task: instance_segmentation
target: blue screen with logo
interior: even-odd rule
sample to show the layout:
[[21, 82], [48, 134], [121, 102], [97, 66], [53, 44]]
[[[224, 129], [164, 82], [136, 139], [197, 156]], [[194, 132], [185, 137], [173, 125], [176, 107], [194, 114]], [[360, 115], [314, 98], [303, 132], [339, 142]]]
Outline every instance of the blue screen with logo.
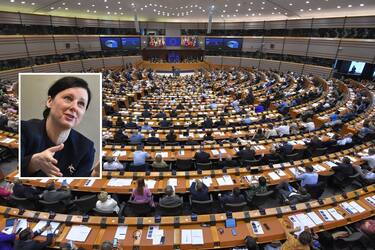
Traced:
[[108, 50], [119, 49], [121, 48], [121, 43], [120, 38], [116, 37], [101, 37], [100, 40], [102, 49], [104, 50]]
[[242, 38], [224, 38], [224, 44], [223, 49], [228, 50], [241, 50], [242, 48]]
[[179, 37], [166, 37], [165, 42], [166, 46], [180, 46], [181, 44], [181, 38]]
[[141, 41], [140, 37], [123, 37], [122, 39], [121, 37], [122, 43], [122, 48], [125, 49], [140, 49], [141, 45]]

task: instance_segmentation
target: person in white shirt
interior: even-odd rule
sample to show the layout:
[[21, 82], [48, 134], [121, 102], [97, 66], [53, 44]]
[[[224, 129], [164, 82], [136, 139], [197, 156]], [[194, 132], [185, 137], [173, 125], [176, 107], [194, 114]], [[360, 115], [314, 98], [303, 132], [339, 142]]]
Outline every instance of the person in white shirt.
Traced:
[[286, 121], [284, 122], [283, 123], [283, 124], [276, 128], [277, 133], [278, 131], [279, 136], [289, 135], [290, 133], [290, 128]]
[[362, 160], [366, 161], [368, 166], [372, 169], [375, 168], [375, 149], [373, 148], [371, 148], [368, 150], [369, 154], [368, 156], [362, 156], [361, 159]]
[[116, 158], [112, 157], [107, 157], [106, 162], [104, 162], [103, 167], [103, 169], [108, 171], [113, 170], [123, 170], [124, 168], [123, 164], [121, 164], [118, 160], [116, 156]]
[[375, 168], [371, 169], [370, 171], [368, 170], [363, 169], [359, 166], [354, 166], [355, 169], [360, 175], [364, 180], [370, 183], [374, 183], [375, 181]]
[[98, 200], [96, 204], [96, 209], [100, 210], [98, 211], [109, 212], [114, 212], [119, 213], [120, 208], [119, 207], [116, 201], [106, 192], [102, 191], [103, 192], [100, 192], [98, 196]]
[[268, 124], [268, 128], [265, 133], [265, 136], [268, 140], [271, 137], [276, 137], [278, 135], [276, 129], [275, 130], [272, 124]]
[[352, 143], [352, 138], [353, 134], [351, 133], [349, 133], [342, 138], [343, 139], [337, 140], [337, 145], [342, 146], [346, 146], [344, 145]]
[[315, 125], [311, 118], [308, 118], [306, 123], [303, 124], [304, 128], [305, 128], [306, 132], [310, 132], [315, 130]]

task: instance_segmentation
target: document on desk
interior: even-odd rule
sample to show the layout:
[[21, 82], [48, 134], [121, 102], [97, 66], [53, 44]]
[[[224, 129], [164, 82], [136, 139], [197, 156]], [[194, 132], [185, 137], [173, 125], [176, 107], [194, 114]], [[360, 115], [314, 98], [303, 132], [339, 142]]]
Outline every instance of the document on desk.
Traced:
[[215, 155], [219, 155], [219, 151], [215, 149], [214, 149], [210, 151], [213, 153], [211, 154]]
[[164, 158], [168, 158], [168, 152], [158, 152], [154, 155], [160, 155]]
[[168, 182], [168, 185], [172, 186], [174, 189], [178, 184], [177, 178], [169, 178], [167, 184]]
[[315, 223], [310, 218], [310, 217], [305, 214], [297, 214], [296, 217], [302, 226], [302, 227], [305, 226], [309, 228], [311, 228], [315, 226]]
[[372, 197], [366, 197], [365, 200], [373, 206], [375, 206], [375, 199]]
[[119, 240], [125, 240], [126, 235], [128, 227], [126, 226], [118, 226], [114, 237], [115, 238]]
[[307, 214], [312, 221], [317, 225], [323, 224], [323, 222], [318, 215], [314, 212], [311, 212], [307, 213]]
[[359, 213], [365, 212], [366, 210], [355, 201], [351, 201], [350, 203], [349, 201], [349, 205], [350, 205], [356, 209]]
[[337, 220], [341, 220], [345, 218], [340, 214], [339, 214], [335, 208], [331, 208], [327, 210], [329, 211], [328, 212]]
[[275, 171], [277, 174], [278, 175], [281, 177], [284, 176], [286, 176], [286, 174], [283, 170], [279, 169]]
[[298, 172], [296, 168], [291, 167], [290, 169], [289, 167], [289, 171], [295, 176], [299, 175], [298, 174]]
[[318, 164], [316, 164], [312, 166], [316, 172], [326, 171], [326, 169], [322, 166]]
[[117, 150], [113, 152], [112, 156], [117, 157], [122, 156], [126, 156], [126, 151], [121, 151]]
[[260, 221], [251, 221], [250, 223], [253, 231], [255, 235], [256, 234], [264, 234], [263, 228], [262, 227], [260, 223], [258, 222]]
[[[47, 221], [40, 221], [34, 226], [33, 231], [34, 232], [35, 232], [43, 228], [47, 223]], [[53, 234], [57, 229], [59, 227], [60, 223], [56, 222], [51, 222], [50, 224], [51, 226], [51, 230]], [[48, 231], [43, 231], [41, 235], [42, 236], [47, 236]]]
[[[21, 231], [27, 228], [28, 228], [28, 224], [27, 219], [18, 219], [19, 223], [16, 229], [16, 232]], [[12, 233], [13, 229], [13, 226], [8, 226], [10, 227], [5, 227], [2, 231], [3, 233], [8, 234], [8, 235]]]
[[181, 230], [181, 244], [192, 244], [192, 239], [191, 235], [192, 233], [191, 231], [193, 230]]
[[112, 180], [111, 178], [107, 184], [107, 186], [113, 186], [117, 187], [124, 186], [130, 186], [132, 182], [132, 179], [128, 178], [112, 178]]
[[154, 188], [154, 187], [156, 183], [156, 181], [152, 179], [147, 179], [149, 180], [145, 180], [145, 183], [148, 188]]
[[83, 225], [78, 225], [80, 226], [72, 226], [67, 236], [66, 237], [67, 240], [82, 242], [86, 241], [87, 238], [91, 230], [91, 228]]
[[210, 187], [212, 183], [212, 178], [209, 176], [205, 177], [201, 180], [207, 187]]
[[350, 203], [344, 202], [339, 205], [346, 210], [349, 214], [355, 214], [359, 212], [355, 209], [355, 208], [350, 205], [348, 204]]
[[279, 180], [280, 178], [275, 172], [271, 172], [267, 174], [273, 179], [271, 180]]
[[324, 220], [330, 222], [328, 221], [333, 221], [335, 220], [327, 210], [319, 210], [319, 212], [323, 218]]
[[324, 161], [326, 162], [322, 162], [330, 167], [330, 168], [338, 166], [337, 165], [337, 164], [331, 161]]
[[191, 230], [191, 244], [196, 245], [202, 245], [204, 244], [203, 231], [202, 229], [195, 229]]
[[223, 148], [222, 148], [218, 150], [221, 152], [219, 153], [225, 154], [228, 152]]
[[152, 244], [154, 245], [158, 245], [162, 244], [162, 238], [164, 235], [164, 230], [160, 229], [154, 229], [152, 236]]

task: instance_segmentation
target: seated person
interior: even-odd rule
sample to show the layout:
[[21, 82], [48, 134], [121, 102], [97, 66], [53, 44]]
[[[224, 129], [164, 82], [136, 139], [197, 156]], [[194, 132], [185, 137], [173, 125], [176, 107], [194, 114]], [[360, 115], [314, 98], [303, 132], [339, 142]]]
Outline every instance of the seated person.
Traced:
[[128, 129], [137, 129], [138, 127], [136, 123], [134, 122], [133, 121], [131, 117], [130, 116], [128, 123], [125, 124], [125, 128]]
[[238, 151], [237, 154], [239, 157], [241, 162], [243, 163], [247, 160], [254, 160], [255, 158], [256, 151], [255, 150], [250, 144], [247, 144], [244, 148]]
[[363, 232], [370, 236], [371, 236], [375, 235], [375, 220], [373, 219], [370, 219], [366, 220], [359, 222], [359, 229]]
[[277, 189], [282, 199], [285, 204], [295, 204], [309, 201], [311, 199], [311, 195], [307, 192], [305, 188], [301, 187], [299, 187], [298, 191], [296, 190], [292, 187], [286, 181], [282, 181], [277, 187]]
[[297, 180], [301, 180], [301, 185], [303, 188], [306, 184], [313, 185], [318, 183], [318, 174], [314, 172], [314, 168], [310, 165], [305, 167], [306, 173], [303, 173], [299, 172], [296, 177]]
[[157, 136], [156, 138], [156, 134], [155, 131], [152, 131], [151, 134], [151, 136], [147, 138], [147, 141], [145, 142], [154, 144], [156, 143], [160, 143], [160, 140]]
[[144, 122], [144, 123], [141, 128], [141, 130], [150, 131], [154, 130], [153, 129], [152, 126], [147, 123], [149, 122]]
[[252, 138], [254, 140], [260, 140], [265, 138], [264, 132], [262, 128], [258, 128], [256, 131], [256, 132]]
[[366, 161], [366, 163], [368, 167], [369, 168], [374, 169], [375, 167], [375, 150], [374, 148], [370, 148], [368, 151], [368, 155], [366, 156], [362, 156], [361, 159], [362, 160]]
[[137, 145], [137, 149], [133, 154], [133, 165], [137, 167], [138, 166], [143, 167], [143, 166], [147, 167], [146, 161], [149, 157], [150, 159], [150, 154], [144, 151], [143, 150], [143, 146], [141, 145]]
[[286, 121], [285, 120], [282, 124], [282, 125], [279, 126], [275, 128], [275, 129], [279, 135], [280, 136], [289, 135], [290, 133], [290, 127]]
[[142, 143], [143, 139], [144, 139], [144, 135], [141, 132], [141, 128], [137, 131], [133, 132], [133, 133], [130, 138], [129, 141], [132, 144], [138, 144]]
[[359, 173], [363, 181], [367, 184], [371, 184], [375, 183], [375, 168], [370, 169], [370, 170], [360, 168], [362, 167], [360, 166], [354, 166], [355, 170]]
[[168, 164], [164, 161], [161, 154], [156, 154], [154, 162], [152, 163], [152, 167], [155, 168], [160, 169], [164, 168], [168, 168]]
[[171, 127], [171, 123], [172, 124], [169, 120], [167, 120], [165, 116], [161, 122], [160, 120], [159, 126], [162, 128], [167, 128]]
[[102, 191], [103, 192], [100, 192], [98, 196], [98, 200], [96, 203], [96, 209], [97, 209], [102, 212], [115, 212], [118, 214], [120, 210], [120, 209], [116, 201], [106, 192]]
[[67, 182], [64, 180], [62, 183], [61, 188], [59, 189], [57, 189], [55, 184], [54, 182], [49, 185], [45, 191], [41, 195], [43, 200], [48, 202], [59, 201], [66, 205], [69, 205], [71, 202], [72, 196], [71, 191], [68, 186]]
[[124, 125], [124, 123], [121, 117], [121, 116], [117, 118], [116, 122], [116, 126], [122, 128]]
[[208, 187], [200, 180], [196, 178], [195, 182], [192, 183], [190, 187], [190, 191], [191, 197], [192, 200], [203, 201], [209, 200], [210, 198]]
[[128, 142], [129, 139], [126, 133], [120, 129], [117, 129], [115, 133], [113, 139], [114, 137], [114, 142], [120, 144], [122, 144]]
[[278, 135], [276, 130], [274, 128], [272, 124], [268, 124], [268, 127], [265, 132], [264, 137], [267, 139], [274, 137], [278, 137], [276, 136]]
[[114, 170], [123, 170], [124, 168], [123, 164], [122, 164], [119, 162], [117, 157], [110, 156], [106, 156], [105, 159], [105, 161], [103, 165], [103, 170], [109, 171]]
[[212, 131], [207, 131], [203, 138], [205, 141], [214, 141], [214, 137], [212, 135]]
[[226, 168], [235, 167], [239, 166], [239, 164], [237, 160], [233, 160], [231, 155], [228, 154], [225, 159], [226, 160], [222, 160], [221, 157], [217, 163], [217, 165], [219, 169]]
[[288, 142], [289, 141], [284, 141], [280, 146], [276, 147], [276, 151], [280, 156], [281, 157], [283, 158], [281, 159], [287, 160], [287, 157], [285, 157], [289, 154], [292, 154], [293, 152], [293, 145]]
[[164, 191], [166, 195], [159, 200], [159, 204], [162, 206], [177, 206], [182, 204], [182, 201], [180, 197], [174, 194], [173, 186], [167, 185]]
[[145, 109], [141, 114], [143, 118], [151, 118], [152, 116], [151, 112], [147, 109]]
[[10, 198], [8, 197], [12, 194], [13, 184], [9, 183], [5, 181], [5, 182], [0, 185], [0, 197], [6, 200]]
[[268, 190], [267, 185], [267, 181], [265, 177], [261, 176], [258, 180], [258, 185], [254, 184], [250, 186], [248, 190], [245, 191], [245, 195], [246, 199], [249, 204], [251, 203], [255, 195], [255, 194], [259, 194], [266, 193]]
[[224, 194], [221, 198], [220, 196], [220, 201], [222, 205], [227, 204], [238, 204], [246, 202], [246, 201], [244, 197], [242, 193], [241, 195], [241, 190], [237, 187], [235, 187], [231, 193]]
[[202, 124], [202, 127], [205, 128], [212, 128], [213, 126], [213, 122], [211, 118], [207, 117], [206, 117]]
[[154, 204], [152, 194], [150, 190], [146, 187], [145, 182], [143, 178], [141, 178], [137, 180], [137, 185], [135, 189], [133, 189], [131, 196], [131, 200], [138, 203], [148, 203], [151, 205], [149, 206], [154, 206]]
[[0, 232], [0, 249], [5, 250], [9, 250], [13, 249], [13, 245], [16, 239], [16, 236], [17, 228], [19, 224], [19, 220], [17, 219], [14, 220], [13, 228], [10, 234]]
[[[33, 232], [31, 228], [27, 228], [21, 231], [19, 235], [19, 240], [15, 242], [14, 248], [15, 250], [36, 249], [47, 249], [48, 246], [52, 244], [54, 235], [51, 230], [51, 225], [46, 226], [35, 232]], [[42, 242], [34, 240], [32, 239], [42, 234], [45, 231], [47, 231], [47, 237], [46, 241], [42, 241]]]
[[172, 130], [171, 128], [169, 132], [166, 136], [167, 142], [172, 143], [176, 142], [177, 136], [174, 132], [173, 128]]
[[197, 140], [196, 142], [192, 136], [189, 136], [185, 144], [186, 145], [198, 145], [199, 144]]
[[286, 236], [286, 240], [283, 244], [281, 248], [281, 250], [286, 250], [290, 249], [297, 250], [310, 250], [310, 246], [313, 242], [313, 238], [311, 233], [307, 231], [302, 231], [297, 238], [294, 235], [290, 234], [296, 232], [300, 231], [300, 227], [297, 227], [293, 229], [288, 228], [285, 224], [284, 220], [282, 223], [284, 223], [283, 225]]
[[13, 190], [13, 195], [19, 198], [40, 199], [39, 198], [38, 196], [41, 194], [41, 191], [37, 190], [35, 187], [26, 185], [23, 185], [18, 178], [15, 178], [13, 182], [14, 183]]
[[339, 146], [344, 146], [348, 144], [351, 144], [353, 140], [352, 141], [353, 134], [351, 133], [349, 133], [345, 135], [340, 139], [338, 139], [336, 144]]
[[354, 169], [351, 163], [351, 162], [350, 158], [346, 157], [344, 157], [342, 161], [342, 163], [340, 163], [336, 166], [331, 167], [331, 169], [335, 172], [331, 177], [334, 183], [332, 184], [337, 185], [338, 183], [341, 187], [341, 183], [342, 184], [346, 185], [343, 182], [350, 176], [354, 175]]
[[303, 124], [303, 126], [305, 130], [305, 132], [311, 132], [315, 130], [315, 125], [312, 119], [310, 118], [308, 118], [306, 123]]
[[210, 154], [204, 151], [204, 146], [205, 145], [201, 144], [199, 151], [195, 153], [194, 158], [197, 164], [198, 163], [209, 163], [210, 161]]

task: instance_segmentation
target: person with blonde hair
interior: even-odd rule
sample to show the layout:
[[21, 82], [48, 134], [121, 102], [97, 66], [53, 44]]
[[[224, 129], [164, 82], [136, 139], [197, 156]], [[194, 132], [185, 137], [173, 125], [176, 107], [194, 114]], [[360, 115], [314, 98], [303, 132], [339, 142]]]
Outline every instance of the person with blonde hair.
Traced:
[[154, 168], [158, 168], [163, 169], [161, 168], [166, 168], [168, 167], [167, 163], [163, 160], [163, 158], [161, 154], [156, 154], [154, 162], [152, 163], [152, 167]]
[[98, 200], [96, 204], [96, 209], [103, 212], [114, 212], [119, 213], [120, 208], [119, 207], [117, 203], [107, 192], [103, 191], [98, 194]]

